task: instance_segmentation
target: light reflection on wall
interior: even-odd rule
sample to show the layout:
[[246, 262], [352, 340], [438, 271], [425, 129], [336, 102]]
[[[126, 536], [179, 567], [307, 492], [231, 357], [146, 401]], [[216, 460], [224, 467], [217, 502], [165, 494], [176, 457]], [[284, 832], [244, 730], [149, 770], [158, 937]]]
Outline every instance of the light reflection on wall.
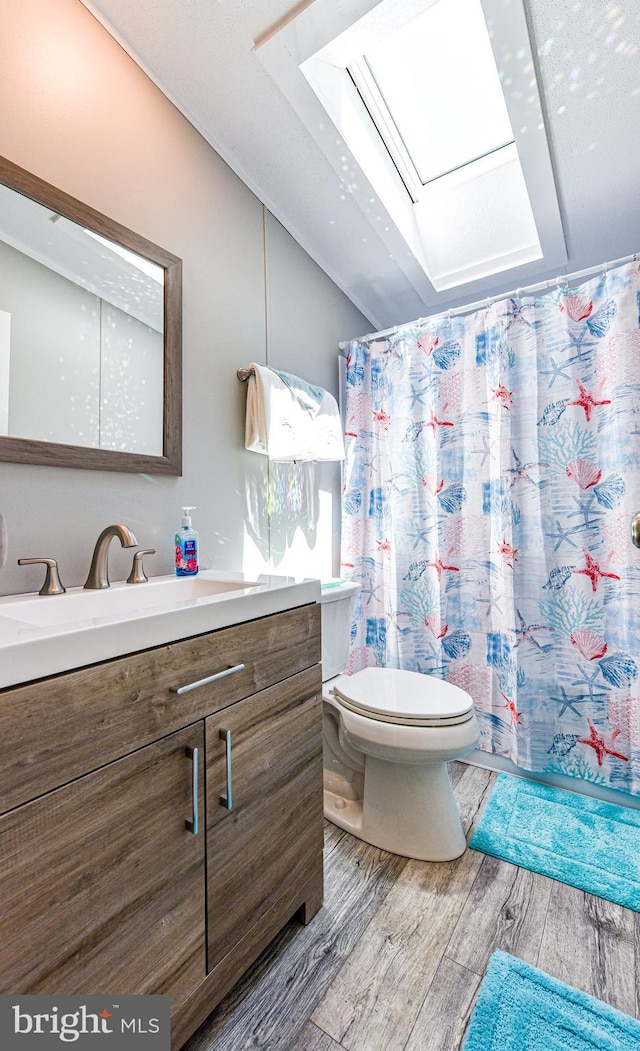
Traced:
[[334, 526], [334, 512], [331, 480], [337, 468], [336, 464], [305, 463], [301, 464], [267, 463], [266, 458], [253, 456], [251, 461], [260, 460], [253, 470], [247, 470], [245, 482], [246, 506], [244, 537], [243, 571], [250, 576], [271, 572], [279, 575], [330, 579], [332, 575], [332, 553]]
[[[604, 5], [595, 0], [576, 0], [561, 19], [549, 4], [543, 12], [531, 4], [531, 16], [538, 45], [537, 58], [542, 77], [546, 107], [548, 115], [565, 117], [566, 144], [572, 151], [593, 152], [600, 147], [598, 132], [602, 130], [602, 122], [597, 118], [588, 127], [596, 137], [585, 134], [584, 119], [572, 129], [569, 122], [576, 113], [585, 114], [585, 104], [598, 101], [607, 108], [613, 98], [620, 99], [622, 82], [628, 86], [627, 92], [630, 99], [640, 95], [640, 78], [638, 74], [638, 19], [635, 0]], [[506, 95], [520, 81], [519, 54], [504, 53], [499, 58], [499, 66]], [[531, 67], [522, 69], [524, 73], [534, 75]]]

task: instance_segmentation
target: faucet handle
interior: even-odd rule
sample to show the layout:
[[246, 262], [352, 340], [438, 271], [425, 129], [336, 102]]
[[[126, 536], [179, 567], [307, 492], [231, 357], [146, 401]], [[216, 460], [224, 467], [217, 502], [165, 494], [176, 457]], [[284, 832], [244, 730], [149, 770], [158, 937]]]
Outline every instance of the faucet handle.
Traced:
[[61, 582], [58, 571], [57, 561], [52, 558], [22, 558], [17, 560], [19, 565], [43, 564], [47, 566], [45, 579], [42, 587], [39, 592], [40, 595], [55, 595], [64, 593], [66, 589]]
[[132, 569], [126, 583], [139, 583], [146, 582], [148, 579], [145, 573], [143, 565], [143, 556], [147, 554], [156, 554], [156, 549], [142, 549], [135, 552], [133, 558]]

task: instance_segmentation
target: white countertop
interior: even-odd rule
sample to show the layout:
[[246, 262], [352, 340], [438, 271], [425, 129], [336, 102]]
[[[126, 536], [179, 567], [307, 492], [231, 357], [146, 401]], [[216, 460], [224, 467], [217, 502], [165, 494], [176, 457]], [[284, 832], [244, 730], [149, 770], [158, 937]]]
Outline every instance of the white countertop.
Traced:
[[[34, 608], [34, 603], [55, 603], [66, 596], [8, 596], [0, 598], [0, 688], [8, 687], [236, 624], [320, 600], [320, 584], [318, 580], [261, 575], [252, 581], [238, 573], [203, 570], [198, 575], [197, 580], [246, 583], [246, 587], [218, 594], [171, 602], [163, 601], [162, 605], [42, 627], [20, 620], [21, 606], [27, 611]], [[127, 588], [126, 596], [140, 594], [148, 600], [154, 589], [144, 592], [132, 590], [176, 579], [171, 576], [149, 578], [149, 584], [111, 583], [110, 592]], [[67, 596], [80, 595], [82, 588], [68, 590]]]

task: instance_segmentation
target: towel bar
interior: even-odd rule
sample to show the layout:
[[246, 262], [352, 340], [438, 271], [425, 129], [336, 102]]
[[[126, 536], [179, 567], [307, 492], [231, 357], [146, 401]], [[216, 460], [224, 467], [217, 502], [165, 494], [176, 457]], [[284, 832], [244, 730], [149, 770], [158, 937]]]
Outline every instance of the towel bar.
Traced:
[[242, 368], [237, 370], [237, 378], [242, 382], [246, 382], [251, 375], [255, 375], [255, 369], [251, 368]]

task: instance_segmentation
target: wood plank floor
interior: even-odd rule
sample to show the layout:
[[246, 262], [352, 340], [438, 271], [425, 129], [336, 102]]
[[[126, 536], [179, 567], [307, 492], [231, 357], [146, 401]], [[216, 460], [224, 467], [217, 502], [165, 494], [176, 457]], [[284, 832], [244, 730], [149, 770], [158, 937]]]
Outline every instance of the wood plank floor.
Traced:
[[[185, 1051], [242, 1051], [258, 1047], [272, 1051], [457, 1051], [461, 1047], [479, 986], [492, 951], [498, 947], [638, 1018], [640, 1002], [640, 915], [550, 879], [470, 850], [453, 863], [433, 864], [400, 858], [364, 844], [327, 822], [325, 834], [325, 905], [306, 928], [292, 920], [185, 1046]], [[450, 774], [465, 830], [470, 837], [496, 775], [464, 764], [450, 764]]]

